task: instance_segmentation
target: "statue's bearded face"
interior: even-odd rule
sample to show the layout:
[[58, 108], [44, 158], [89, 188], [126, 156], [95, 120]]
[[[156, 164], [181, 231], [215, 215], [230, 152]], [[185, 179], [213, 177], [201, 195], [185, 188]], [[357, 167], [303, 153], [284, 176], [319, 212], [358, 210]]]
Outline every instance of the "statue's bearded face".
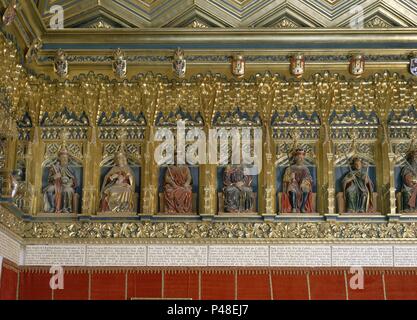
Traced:
[[295, 163], [298, 165], [300, 165], [304, 164], [304, 158], [305, 158], [304, 154], [300, 153], [296, 155], [295, 158]]
[[116, 159], [116, 164], [119, 166], [123, 166], [127, 165], [127, 161], [126, 157], [122, 155], [118, 155]]
[[64, 154], [61, 154], [59, 158], [60, 163], [63, 167], [64, 166], [68, 165], [69, 161], [69, 159], [68, 155]]
[[356, 159], [353, 164], [354, 169], [359, 170], [361, 170], [363, 165], [362, 162], [362, 160], [358, 159]]

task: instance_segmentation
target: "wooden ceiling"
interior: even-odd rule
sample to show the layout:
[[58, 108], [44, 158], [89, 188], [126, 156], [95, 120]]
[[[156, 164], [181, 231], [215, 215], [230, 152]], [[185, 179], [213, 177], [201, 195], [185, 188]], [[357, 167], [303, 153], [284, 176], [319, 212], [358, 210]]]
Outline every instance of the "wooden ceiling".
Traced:
[[81, 0], [39, 0], [35, 3], [47, 28], [51, 17], [50, 8], [55, 5], [61, 5], [64, 9], [66, 28], [148, 28], [181, 27], [208, 28], [212, 27], [255, 28], [338, 28], [349, 27], [353, 19], [363, 21], [364, 28], [417, 27], [417, 6], [414, 0]]

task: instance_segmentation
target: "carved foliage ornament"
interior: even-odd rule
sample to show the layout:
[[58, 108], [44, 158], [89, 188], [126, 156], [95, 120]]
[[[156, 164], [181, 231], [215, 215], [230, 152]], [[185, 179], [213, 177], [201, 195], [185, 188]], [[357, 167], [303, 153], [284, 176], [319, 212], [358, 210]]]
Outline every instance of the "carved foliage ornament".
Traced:
[[161, 110], [158, 114], [155, 122], [156, 126], [163, 127], [176, 126], [178, 121], [184, 121], [186, 126], [204, 126], [204, 121], [202, 116], [199, 111], [194, 115], [188, 111], [184, 111], [182, 108], [178, 108], [176, 112], [172, 111], [165, 115]]
[[245, 111], [241, 111], [238, 106], [233, 112], [228, 112], [224, 114], [217, 112], [216, 113], [213, 120], [213, 126], [241, 126], [252, 127], [261, 126], [262, 122], [258, 112], [251, 114]]
[[32, 43], [28, 49], [25, 56], [27, 63], [30, 63], [37, 58], [38, 52], [41, 48], [43, 44], [42, 40], [40, 38], [36, 38]]

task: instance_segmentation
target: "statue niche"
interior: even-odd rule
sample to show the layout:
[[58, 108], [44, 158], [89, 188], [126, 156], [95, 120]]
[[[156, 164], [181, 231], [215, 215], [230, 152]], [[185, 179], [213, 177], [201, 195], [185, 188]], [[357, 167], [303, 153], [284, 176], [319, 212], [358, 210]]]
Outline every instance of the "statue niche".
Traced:
[[[234, 166], [228, 166], [224, 168], [223, 177], [223, 204], [224, 212], [229, 213], [239, 213], [244, 212], [251, 213], [255, 212], [255, 208], [256, 196], [252, 189], [252, 185], [253, 177], [244, 174], [244, 167], [240, 166], [232, 167]], [[219, 204], [220, 210], [223, 207]]]
[[417, 212], [417, 148], [409, 150], [406, 156], [405, 166], [401, 169], [402, 187], [401, 191], [402, 193], [402, 203], [403, 211], [408, 212]]
[[302, 149], [296, 149], [293, 153], [290, 160], [291, 165], [285, 169], [282, 183], [283, 185], [283, 191], [281, 199], [282, 203], [282, 207], [281, 209], [283, 213], [311, 213], [315, 211], [313, 195], [313, 178], [308, 168], [305, 164], [305, 158], [306, 152]]
[[164, 209], [165, 213], [172, 214], [188, 214], [192, 213], [193, 209], [192, 177], [189, 167], [185, 165], [179, 165], [175, 166], [168, 166], [165, 173], [164, 180], [164, 187], [163, 185], [164, 192], [163, 196], [164, 200]]
[[64, 145], [59, 152], [57, 160], [48, 167], [47, 186], [43, 189], [44, 199], [44, 211], [47, 213], [77, 213], [78, 211], [79, 196], [75, 189], [79, 186], [79, 183], [76, 174], [70, 163], [71, 158], [68, 151]]
[[[342, 185], [344, 205], [343, 207], [345, 212], [350, 213], [367, 213], [374, 212], [374, 187], [368, 173], [368, 166], [365, 173], [363, 166], [363, 160], [358, 157], [353, 157], [350, 162], [349, 172], [344, 175], [342, 181]], [[339, 208], [343, 206], [340, 204]]]
[[126, 155], [122, 152], [118, 152], [114, 158], [115, 164], [105, 176], [103, 182], [101, 190], [100, 211], [103, 212], [123, 213], [130, 212], [134, 212], [135, 208], [135, 177], [133, 172], [128, 163]]

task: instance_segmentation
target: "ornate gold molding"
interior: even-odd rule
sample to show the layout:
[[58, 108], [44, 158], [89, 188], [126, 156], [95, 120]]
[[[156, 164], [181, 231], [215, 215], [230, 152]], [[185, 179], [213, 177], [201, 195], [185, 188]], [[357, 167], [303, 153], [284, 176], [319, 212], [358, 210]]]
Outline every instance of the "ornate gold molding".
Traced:
[[297, 241], [313, 243], [320, 242], [354, 241], [359, 242], [380, 241], [417, 241], [417, 222], [408, 223], [364, 222], [342, 222], [338, 223], [326, 222], [106, 222], [102, 221], [98, 222], [89, 221], [81, 222], [36, 222], [24, 221], [13, 214], [4, 207], [0, 205], [0, 224], [18, 236], [29, 242], [38, 240], [53, 241], [60, 241], [75, 242], [82, 241], [105, 242], [109, 240], [131, 242], [136, 240], [151, 241], [173, 241], [177, 240], [188, 241], [195, 243], [203, 243], [209, 241], [215, 241], [237, 242], [244, 241], [277, 242], [284, 241], [289, 242]]

